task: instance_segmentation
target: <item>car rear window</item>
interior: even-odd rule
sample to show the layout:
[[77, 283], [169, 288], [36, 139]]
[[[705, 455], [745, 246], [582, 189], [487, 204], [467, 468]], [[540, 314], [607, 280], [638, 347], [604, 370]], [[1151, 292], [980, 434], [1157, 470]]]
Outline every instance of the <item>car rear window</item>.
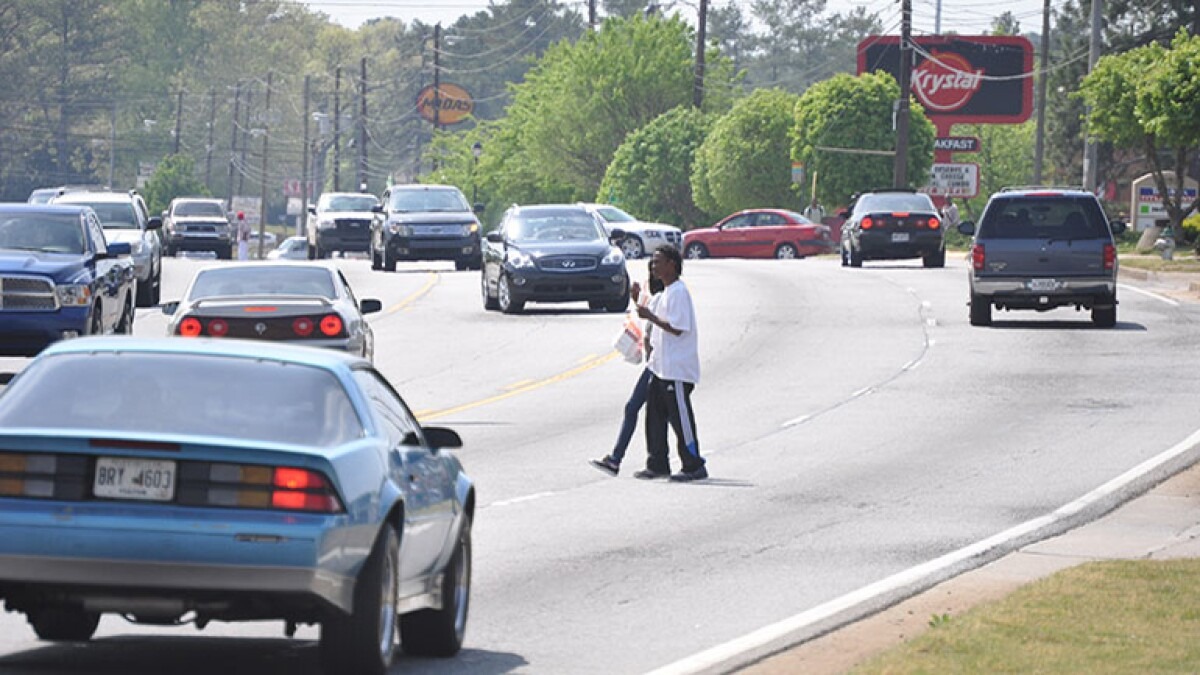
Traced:
[[857, 213], [890, 212], [935, 212], [935, 208], [929, 198], [923, 194], [902, 193], [892, 194], [868, 194], [861, 197], [855, 208]]
[[180, 434], [324, 447], [342, 444], [363, 436], [364, 429], [344, 387], [328, 370], [298, 364], [227, 356], [126, 352], [100, 352], [88, 354], [59, 354], [35, 360], [0, 396], [0, 427], [112, 431], [123, 433]]
[[1104, 215], [1094, 198], [1058, 195], [1054, 196], [1029, 196], [997, 197], [992, 199], [983, 215], [979, 229], [979, 238], [1004, 239], [1093, 239], [1110, 237]]
[[327, 269], [317, 266], [289, 266], [238, 267], [237, 266], [204, 270], [199, 272], [187, 296], [188, 300], [216, 297], [311, 295], [334, 299], [337, 295], [331, 274]]
[[201, 217], [226, 218], [226, 214], [222, 205], [214, 202], [180, 202], [175, 206], [174, 215], [178, 217]]

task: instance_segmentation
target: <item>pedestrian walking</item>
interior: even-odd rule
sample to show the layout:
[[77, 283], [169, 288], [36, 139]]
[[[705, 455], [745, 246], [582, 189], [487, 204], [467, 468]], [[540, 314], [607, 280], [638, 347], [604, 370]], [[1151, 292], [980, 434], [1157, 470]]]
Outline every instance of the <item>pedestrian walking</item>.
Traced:
[[[646, 403], [648, 390], [652, 375], [647, 365], [642, 371], [629, 398], [625, 404], [623, 420], [613, 450], [607, 455], [599, 459], [590, 460], [590, 464], [600, 470], [613, 476], [617, 476], [622, 461], [637, 425], [638, 415]], [[637, 305], [645, 305], [653, 309], [656, 305], [664, 286], [655, 274], [655, 260], [652, 256], [648, 264], [647, 288], [644, 292], [636, 282], [630, 287], [631, 297]], [[653, 326], [648, 320], [645, 327], [645, 351], [649, 354], [651, 350], [650, 343]], [[648, 298], [642, 295], [648, 292]]]
[[[634, 474], [638, 479], [669, 478], [674, 481], [687, 482], [708, 478], [705, 460], [701, 457], [690, 395], [699, 380], [698, 329], [694, 307], [689, 289], [680, 278], [683, 260], [679, 250], [670, 244], [655, 250], [655, 273], [665, 286], [654, 308], [639, 307], [638, 314], [652, 324], [654, 330], [651, 336], [648, 368], [652, 373], [647, 391], [646, 438], [648, 456], [646, 468]], [[678, 452], [682, 467], [678, 473], [670, 474], [668, 426], [675, 431]]]
[[239, 211], [237, 215], [238, 221], [237, 233], [238, 245], [238, 260], [243, 261], [248, 260], [249, 256], [249, 240], [250, 226], [246, 223], [244, 212]]
[[954, 228], [959, 224], [960, 220], [959, 210], [952, 197], [947, 197], [946, 204], [943, 210], [943, 218], [945, 221], [948, 228]]
[[808, 206], [803, 211], [802, 215], [811, 222], [821, 224], [825, 216], [825, 211], [814, 196]]

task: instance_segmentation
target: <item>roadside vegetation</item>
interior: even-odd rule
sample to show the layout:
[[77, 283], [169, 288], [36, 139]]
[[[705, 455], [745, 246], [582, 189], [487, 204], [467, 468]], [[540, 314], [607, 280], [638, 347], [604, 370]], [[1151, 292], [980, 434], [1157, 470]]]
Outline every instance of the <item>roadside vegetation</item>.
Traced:
[[1200, 610], [1200, 560], [1188, 559], [1165, 561], [1104, 561], [1077, 566], [1030, 584], [999, 601], [985, 604], [959, 615], [938, 615], [930, 619], [928, 631], [852, 670], [853, 675], [894, 675], [922, 673], [1041, 673], [1046, 675], [1088, 673], [1196, 673], [1200, 668]]

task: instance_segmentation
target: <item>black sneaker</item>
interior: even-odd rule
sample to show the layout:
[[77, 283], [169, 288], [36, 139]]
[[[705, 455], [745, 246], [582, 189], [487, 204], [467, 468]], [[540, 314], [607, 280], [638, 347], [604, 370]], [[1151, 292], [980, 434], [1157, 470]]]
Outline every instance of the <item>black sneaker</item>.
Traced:
[[635, 478], [646, 480], [652, 480], [656, 479], [667, 478], [670, 476], [669, 471], [660, 472], [647, 469], [637, 471], [633, 474]]
[[707, 479], [708, 475], [706, 467], [702, 465], [698, 468], [691, 471], [681, 471], [670, 476], [669, 480], [675, 482], [689, 482]]
[[618, 475], [619, 469], [619, 463], [610, 456], [606, 456], [602, 458], [590, 460], [590, 464], [594, 467], [614, 477]]

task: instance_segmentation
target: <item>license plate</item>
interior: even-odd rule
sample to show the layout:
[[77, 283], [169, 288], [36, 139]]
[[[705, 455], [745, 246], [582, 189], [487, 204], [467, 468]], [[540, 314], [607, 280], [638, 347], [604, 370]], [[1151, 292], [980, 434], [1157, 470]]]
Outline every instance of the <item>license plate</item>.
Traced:
[[96, 497], [156, 501], [170, 501], [174, 496], [176, 473], [176, 465], [174, 461], [101, 457], [97, 461], [93, 490]]
[[1031, 279], [1029, 282], [1029, 290], [1037, 292], [1052, 291], [1057, 290], [1058, 286], [1057, 280], [1053, 279]]
[[905, 232], [897, 232], [892, 234], [891, 241], [894, 242], [908, 242], [910, 238], [909, 233]]

